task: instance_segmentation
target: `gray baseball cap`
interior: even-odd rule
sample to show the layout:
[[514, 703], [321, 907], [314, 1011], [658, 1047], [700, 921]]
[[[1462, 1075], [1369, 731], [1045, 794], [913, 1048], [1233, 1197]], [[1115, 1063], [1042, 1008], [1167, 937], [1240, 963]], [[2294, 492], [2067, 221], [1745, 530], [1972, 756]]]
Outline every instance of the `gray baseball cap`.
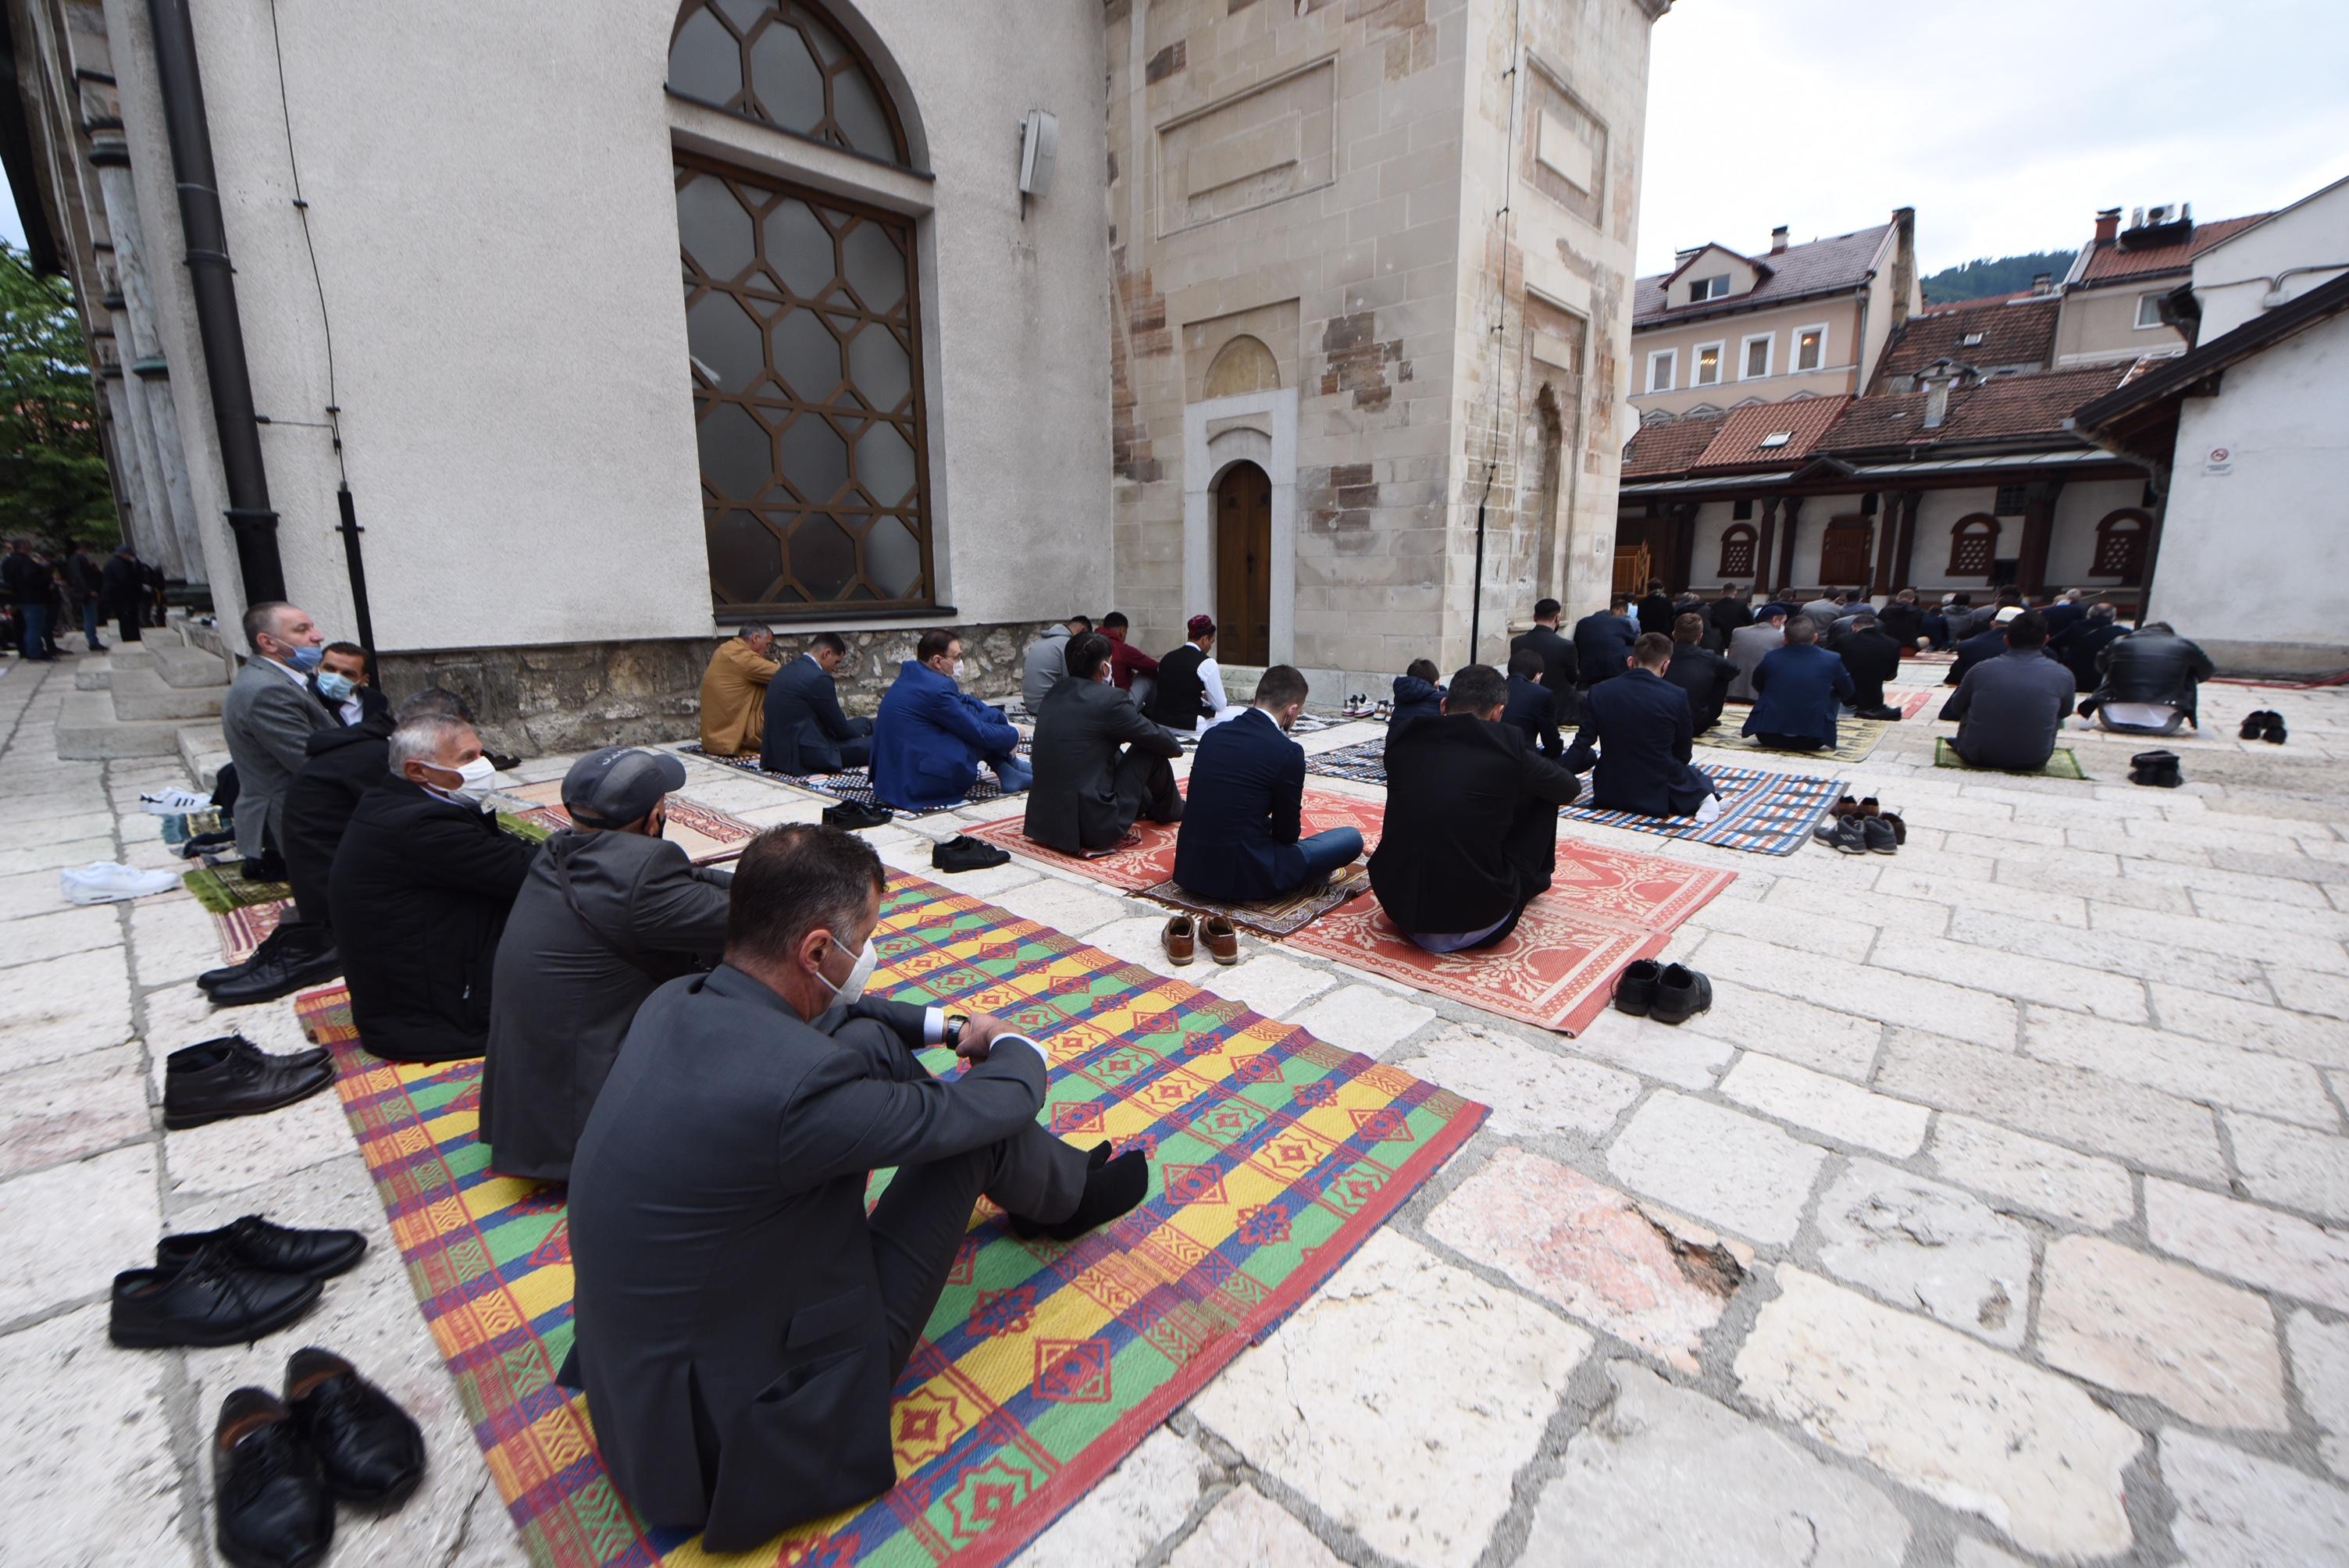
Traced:
[[617, 828], [646, 817], [663, 797], [683, 786], [687, 776], [682, 763], [671, 754], [641, 748], [608, 746], [580, 758], [564, 776], [562, 791], [563, 804], [574, 821], [588, 828]]

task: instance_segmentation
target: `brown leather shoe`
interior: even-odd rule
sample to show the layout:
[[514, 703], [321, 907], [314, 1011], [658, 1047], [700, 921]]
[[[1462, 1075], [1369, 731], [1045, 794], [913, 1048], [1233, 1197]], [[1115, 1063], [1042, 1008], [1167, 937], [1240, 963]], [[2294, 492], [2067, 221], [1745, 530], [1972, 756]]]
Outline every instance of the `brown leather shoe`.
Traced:
[[1211, 958], [1218, 965], [1233, 965], [1240, 961], [1237, 931], [1229, 920], [1221, 916], [1208, 916], [1204, 923], [1204, 935]]
[[1169, 918], [1162, 934], [1162, 942], [1172, 964], [1177, 966], [1188, 965], [1194, 961], [1195, 954], [1195, 927], [1192, 917], [1179, 915]]

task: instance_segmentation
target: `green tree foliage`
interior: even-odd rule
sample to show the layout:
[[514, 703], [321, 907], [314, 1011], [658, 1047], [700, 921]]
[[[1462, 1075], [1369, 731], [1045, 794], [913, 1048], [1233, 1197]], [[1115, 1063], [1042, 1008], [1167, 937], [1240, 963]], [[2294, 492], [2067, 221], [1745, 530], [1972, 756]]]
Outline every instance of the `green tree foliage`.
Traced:
[[22, 252], [0, 239], [0, 537], [26, 535], [57, 543], [76, 537], [109, 544], [119, 537], [115, 505], [104, 457], [88, 351], [69, 288], [62, 280], [36, 276]]
[[2075, 252], [2063, 251], [1978, 259], [1927, 276], [1922, 281], [1923, 295], [1929, 304], [1942, 304], [2018, 292], [2030, 288], [2036, 273], [2047, 273], [2059, 282], [2070, 269]]

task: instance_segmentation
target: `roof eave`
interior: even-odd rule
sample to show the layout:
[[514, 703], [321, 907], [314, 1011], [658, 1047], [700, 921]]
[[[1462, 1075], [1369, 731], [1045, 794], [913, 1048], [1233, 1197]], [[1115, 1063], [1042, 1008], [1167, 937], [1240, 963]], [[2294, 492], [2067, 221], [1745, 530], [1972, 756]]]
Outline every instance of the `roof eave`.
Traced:
[[2064, 423], [2066, 430], [2082, 433], [2084, 440], [2156, 402], [2187, 394], [2197, 385], [2234, 364], [2349, 309], [2349, 271], [2164, 364], [2133, 381], [2075, 408]]

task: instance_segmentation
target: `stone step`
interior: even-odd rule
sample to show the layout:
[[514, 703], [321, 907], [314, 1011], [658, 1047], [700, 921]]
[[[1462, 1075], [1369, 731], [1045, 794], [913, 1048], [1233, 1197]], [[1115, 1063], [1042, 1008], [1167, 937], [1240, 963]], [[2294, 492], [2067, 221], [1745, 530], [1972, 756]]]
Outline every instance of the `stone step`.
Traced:
[[129, 721], [117, 717], [110, 693], [73, 691], [64, 696], [57, 724], [57, 754], [61, 760], [109, 760], [150, 757], [171, 757], [179, 751], [178, 731], [183, 720], [157, 719]]
[[74, 672], [74, 687], [82, 691], [103, 691], [110, 689], [111, 673], [104, 655], [94, 658], [86, 658], [77, 663]]
[[216, 726], [184, 725], [177, 732], [178, 753], [195, 788], [208, 791], [216, 787], [219, 770], [230, 760], [221, 731]]
[[153, 652], [154, 672], [171, 686], [186, 689], [218, 686], [224, 687], [233, 673], [215, 654], [189, 646], [166, 645], [158, 646]]
[[125, 671], [112, 676], [110, 693], [116, 717], [125, 720], [169, 719], [181, 721], [219, 716], [228, 688], [225, 683], [189, 689], [169, 684], [155, 671]]

